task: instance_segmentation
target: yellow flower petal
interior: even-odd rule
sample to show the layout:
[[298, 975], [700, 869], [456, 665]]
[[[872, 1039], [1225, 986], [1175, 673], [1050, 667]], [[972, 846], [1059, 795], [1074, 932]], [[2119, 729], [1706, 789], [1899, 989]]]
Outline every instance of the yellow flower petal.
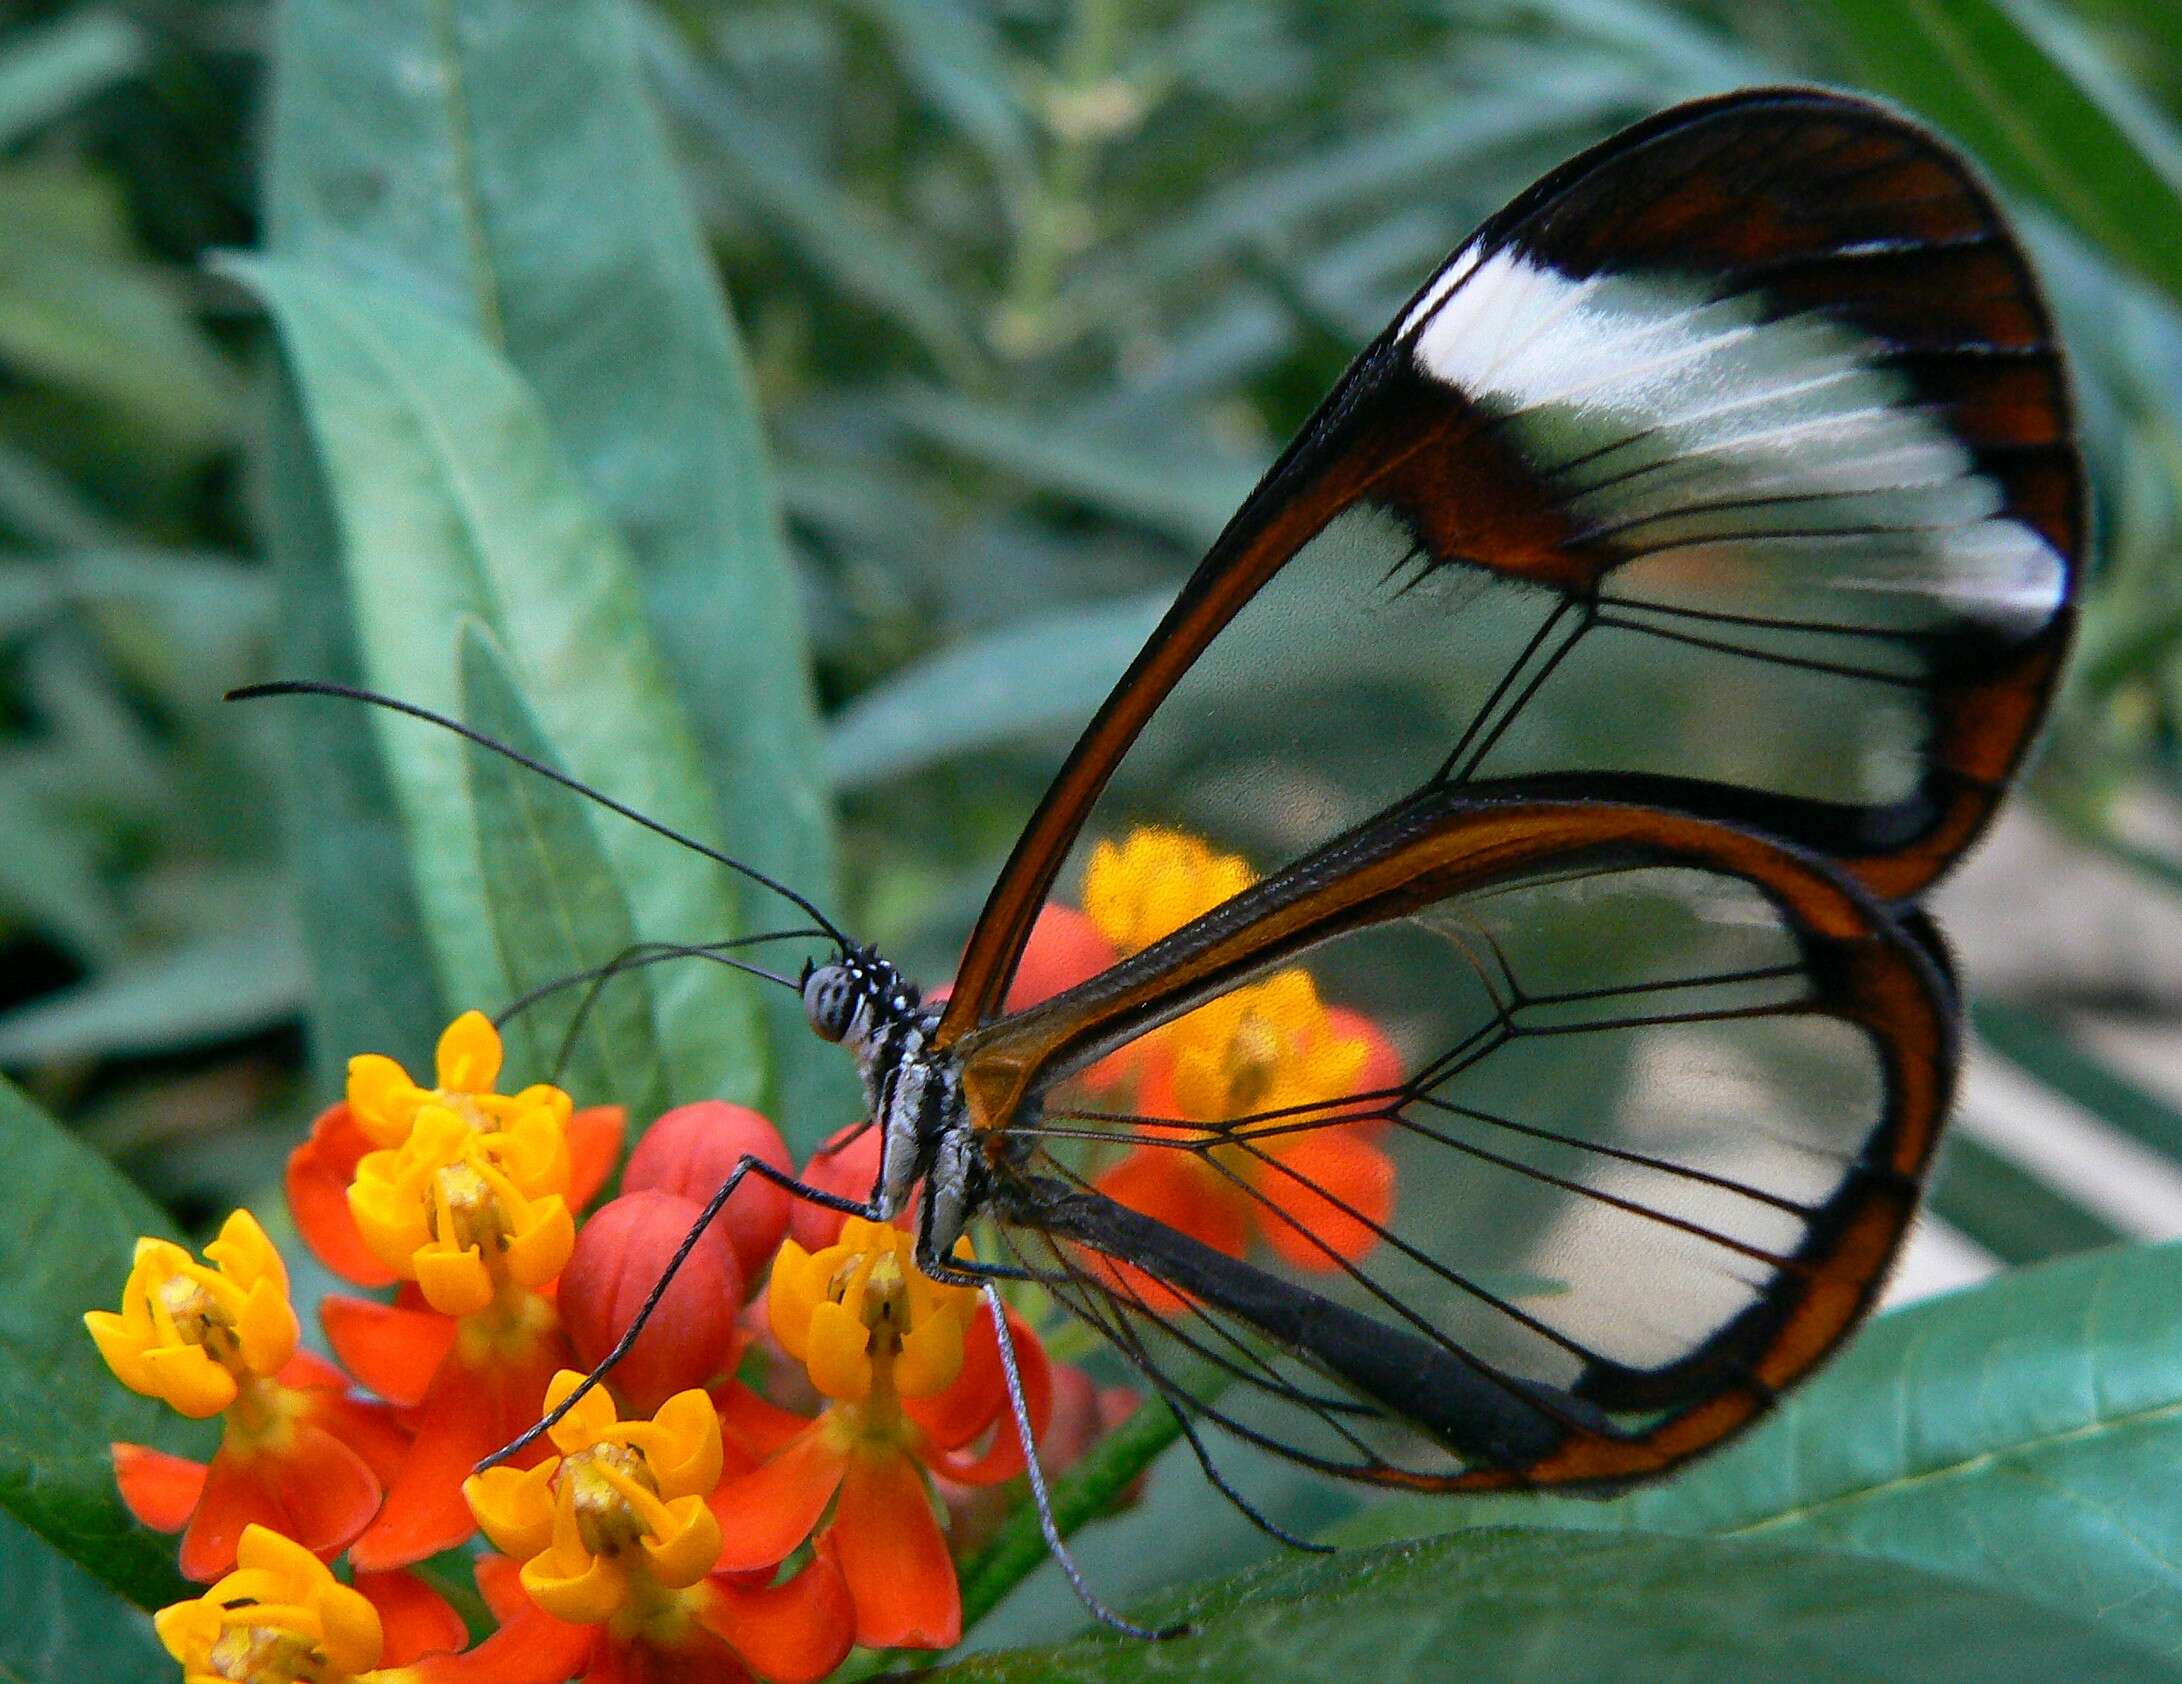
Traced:
[[236, 1326], [244, 1361], [252, 1372], [265, 1377], [277, 1373], [294, 1355], [300, 1332], [298, 1318], [287, 1296], [283, 1272], [282, 1280], [261, 1279], [251, 1288]]
[[502, 1256], [509, 1277], [521, 1285], [537, 1289], [558, 1276], [572, 1254], [576, 1227], [563, 1199], [555, 1195], [531, 1204], [529, 1224], [511, 1238]]
[[435, 1063], [438, 1088], [449, 1093], [486, 1094], [494, 1090], [504, 1058], [501, 1038], [489, 1019], [474, 1009], [461, 1014], [443, 1033], [437, 1045]]
[[143, 1353], [144, 1371], [151, 1383], [147, 1394], [161, 1398], [183, 1416], [202, 1420], [221, 1413], [234, 1402], [239, 1390], [236, 1376], [197, 1345], [184, 1344], [150, 1348]]
[[562, 1459], [552, 1456], [531, 1468], [519, 1470], [500, 1465], [465, 1479], [462, 1493], [481, 1529], [498, 1551], [522, 1561], [544, 1552], [552, 1544], [554, 1523], [554, 1478]]
[[961, 1321], [947, 1311], [919, 1317], [904, 1337], [894, 1369], [895, 1386], [902, 1396], [913, 1398], [934, 1395], [952, 1383], [961, 1370], [964, 1353], [964, 1331]]
[[519, 1577], [525, 1590], [542, 1610], [556, 1618], [573, 1624], [600, 1624], [611, 1618], [626, 1603], [628, 1591], [625, 1569], [612, 1557], [563, 1558], [557, 1551], [537, 1556], [523, 1563]]
[[91, 1311], [84, 1314], [84, 1323], [101, 1355], [117, 1379], [130, 1390], [146, 1395], [157, 1395], [151, 1372], [144, 1360], [146, 1341], [142, 1331], [133, 1327], [124, 1315], [108, 1311]]
[[284, 1296], [288, 1286], [285, 1266], [267, 1234], [247, 1209], [237, 1209], [227, 1218], [217, 1239], [205, 1247], [204, 1257], [218, 1267], [223, 1274], [245, 1290], [262, 1280], [272, 1282]]
[[824, 1296], [824, 1283], [811, 1255], [791, 1238], [783, 1240], [775, 1257], [767, 1291], [768, 1320], [775, 1337], [791, 1356], [799, 1362], [805, 1360], [807, 1334], [811, 1313]]
[[871, 1390], [872, 1366], [869, 1353], [870, 1333], [856, 1313], [844, 1304], [826, 1300], [815, 1305], [809, 1318], [805, 1362], [812, 1384], [823, 1394], [842, 1402], [862, 1402]]
[[634, 1424], [630, 1430], [631, 1442], [641, 1442], [663, 1497], [708, 1494], [719, 1482], [723, 1462], [722, 1435], [717, 1409], [703, 1390], [692, 1389], [674, 1395], [663, 1403], [639, 1441], [637, 1431], [646, 1424]]
[[645, 1540], [641, 1546], [655, 1580], [670, 1588], [683, 1589], [711, 1571], [720, 1556], [722, 1540], [719, 1524], [701, 1495], [691, 1494], [665, 1504], [664, 1523], [657, 1537]]
[[494, 1281], [476, 1246], [451, 1251], [428, 1246], [414, 1252], [410, 1260], [418, 1287], [431, 1307], [446, 1315], [459, 1317], [477, 1314], [491, 1305], [496, 1297]]
[[[600, 1442], [617, 1423], [617, 1413], [612, 1399], [606, 1388], [602, 1385], [593, 1387], [549, 1429], [549, 1437], [563, 1453], [572, 1454]], [[578, 1370], [558, 1370], [549, 1385], [545, 1401], [547, 1412], [555, 1409], [581, 1385], [586, 1376]]]

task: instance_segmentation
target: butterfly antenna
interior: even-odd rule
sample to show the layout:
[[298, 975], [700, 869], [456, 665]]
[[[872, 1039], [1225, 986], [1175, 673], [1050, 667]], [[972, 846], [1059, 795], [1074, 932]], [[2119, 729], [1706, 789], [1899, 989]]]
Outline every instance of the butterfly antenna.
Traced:
[[227, 701], [245, 701], [285, 695], [324, 696], [367, 704], [412, 717], [455, 734], [569, 790], [661, 836], [726, 867], [787, 900], [811, 918], [845, 954], [853, 945], [833, 921], [806, 897], [762, 871], [642, 813], [567, 774], [450, 717], [427, 708], [374, 691], [328, 681], [280, 680], [239, 687], [226, 693]]

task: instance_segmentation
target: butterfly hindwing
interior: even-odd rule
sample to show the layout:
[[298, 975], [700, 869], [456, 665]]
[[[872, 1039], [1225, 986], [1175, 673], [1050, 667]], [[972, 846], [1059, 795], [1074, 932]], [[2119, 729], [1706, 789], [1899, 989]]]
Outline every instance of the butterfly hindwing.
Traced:
[[[1656, 1471], [1732, 1433], [1818, 1360], [1867, 1308], [1912, 1215], [1954, 1078], [1953, 997], [1917, 939], [1842, 873], [1749, 831], [1651, 808], [1505, 794], [1485, 800], [1430, 796], [1260, 883], [1079, 988], [990, 1027], [964, 1043], [963, 1081], [976, 1119], [1002, 1123], [999, 1216], [1018, 1256], [1180, 1401], [1289, 1454], [1353, 1477], [1423, 1486], [1610, 1483]], [[1100, 1075], [1235, 1001], [1309, 1037], [1279, 995], [1306, 988], [1364, 1004], [1406, 1049], [1393, 1083], [1323, 1093], [1279, 1089], [1222, 1111], [1180, 1078], [1117, 1086]]]

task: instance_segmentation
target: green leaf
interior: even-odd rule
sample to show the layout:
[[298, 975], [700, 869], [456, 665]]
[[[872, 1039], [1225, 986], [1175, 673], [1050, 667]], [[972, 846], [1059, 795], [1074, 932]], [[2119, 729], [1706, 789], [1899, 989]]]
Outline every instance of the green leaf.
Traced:
[[[0, 1509], [138, 1606], [155, 1607], [189, 1594], [175, 1568], [173, 1543], [139, 1527], [118, 1499], [108, 1447], [115, 1440], [202, 1456], [212, 1448], [207, 1428], [183, 1422], [162, 1404], [126, 1391], [109, 1373], [81, 1323], [85, 1310], [113, 1307], [128, 1276], [135, 1239], [142, 1234], [174, 1237], [169, 1219], [129, 1183], [4, 1081], [0, 1081], [0, 1139], [8, 1142], [9, 1219], [0, 1225], [0, 1348]], [[12, 1573], [0, 1567], [0, 1624], [15, 1626], [4, 1611], [21, 1586]]]
[[[490, 838], [494, 856], [484, 878], [493, 927], [507, 971], [519, 991], [574, 973], [635, 944], [629, 909], [587, 814], [575, 797], [495, 755], [472, 754], [466, 759], [479, 833]], [[655, 969], [618, 977], [600, 992], [564, 1076], [551, 1062], [583, 999], [577, 988], [540, 1001], [515, 1023], [532, 1048], [531, 1066], [590, 1100], [611, 1098], [641, 1117], [665, 1108], [665, 1093], [633, 1091], [632, 1075], [664, 1068], [652, 1018]], [[489, 633], [471, 622], [460, 633], [462, 717], [511, 747], [549, 765], [552, 752]]]
[[173, 1676], [175, 1665], [155, 1638], [147, 1615], [0, 1511], [0, 1680], [7, 1684], [57, 1684], [76, 1679], [152, 1679]]
[[1151, 1611], [1190, 1621], [1190, 1635], [1158, 1644], [1108, 1639], [979, 1657], [928, 1675], [937, 1684], [1130, 1684], [1139, 1680], [1250, 1680], [1254, 1684], [1317, 1684], [1328, 1679], [1474, 1678], [1495, 1684], [1703, 1680], [1940, 1684], [2010, 1678], [2167, 1679], [2172, 1674], [2081, 1611], [2064, 1615], [1995, 1590], [1911, 1568], [1769, 1540], [1743, 1541], [1505, 1529], [1282, 1564], [1241, 1575]]
[[63, 16], [41, 26], [16, 31], [0, 39], [0, 147], [7, 147], [141, 68], [146, 54], [142, 31], [117, 11], [101, 8]]
[[880, 311], [911, 332], [937, 363], [959, 372], [974, 370], [980, 359], [959, 306], [920, 253], [891, 226], [789, 146], [737, 88], [701, 62], [663, 22], [638, 18], [657, 83], [673, 114], [712, 142], [707, 155], [726, 177], [726, 190], [745, 198], [841, 292]]
[[[286, 788], [280, 814], [284, 851], [297, 878], [296, 913], [309, 968], [309, 1045], [318, 1096], [328, 1099], [344, 1091], [347, 1060], [358, 1052], [382, 1052], [418, 1072], [428, 1068], [437, 1036], [453, 1016], [441, 993], [399, 811], [377, 734], [357, 709], [286, 701], [259, 704], [278, 733]], [[338, 522], [291, 381], [270, 381], [264, 443], [265, 524], [279, 591], [278, 672], [356, 685], [366, 678], [346, 598]]]
[[2105, 1610], [2115, 1638], [2174, 1663], [2182, 1654], [2182, 1507], [2173, 1500], [2174, 1469], [2182, 1463], [2182, 1343], [2174, 1338], [2174, 1306], [2182, 1296], [2182, 1245], [2103, 1252], [2028, 1269], [1876, 1319], [1846, 1352], [1749, 1436], [1662, 1485], [1601, 1504], [1550, 1498], [1404, 1499], [1368, 1512], [1343, 1530], [1346, 1538], [1377, 1539], [1452, 1526], [1528, 1525], [1723, 1534], [1846, 1550], [1983, 1584], [2064, 1618]]
[[232, 394], [227, 368], [170, 279], [129, 257], [119, 205], [95, 179], [55, 170], [19, 168], [0, 173], [0, 222], [11, 234], [0, 246], [0, 362], [108, 405], [187, 451], [205, 451], [218, 442], [228, 425]]
[[2079, 1205], [2004, 1154], [1965, 1132], [1955, 1131], [1946, 1142], [1930, 1196], [1930, 1210], [2007, 1263], [2026, 1263], [2098, 1248], [2129, 1237], [2112, 1223]]
[[[232, 264], [273, 309], [332, 496], [365, 672], [375, 688], [443, 712], [460, 711], [454, 629], [471, 617], [494, 632], [560, 763], [573, 775], [682, 832], [704, 837], [715, 828], [696, 749], [643, 619], [626, 552], [566, 472], [529, 390], [502, 359], [465, 327], [314, 265], [259, 259]], [[476, 751], [450, 735], [382, 714], [376, 721], [404, 819], [442, 989], [451, 1006], [498, 1006], [514, 992], [494, 936], [484, 877], [494, 868], [492, 843], [473, 823], [464, 761]], [[764, 1057], [745, 980], [715, 967], [659, 971], [656, 983], [667, 1092], [754, 1100], [764, 1089]], [[726, 874], [708, 861], [624, 821], [597, 829], [641, 939], [683, 942], [717, 940], [735, 928]], [[631, 1090], [651, 1091], [661, 1072], [628, 1072]]]
[[1263, 466], [1176, 439], [1123, 438], [1062, 429], [995, 404], [933, 391], [900, 402], [896, 419], [910, 432], [958, 454], [1019, 477], [1040, 490], [1079, 500], [1101, 511], [1171, 535], [1190, 547], [1201, 547], [1217, 535], [1254, 484]]
[[[320, 260], [347, 279], [366, 279], [468, 326], [524, 379], [568, 473], [627, 550], [651, 629], [710, 776], [688, 782], [682, 805], [713, 808], [703, 833], [824, 902], [832, 894], [833, 844], [801, 618], [745, 357], [641, 77], [622, 0], [286, 0], [280, 13], [267, 205], [274, 249]], [[850, 1103], [843, 1062], [806, 1032], [793, 999], [766, 1003], [782, 1054], [783, 1112]], [[412, 628], [451, 651], [452, 622]], [[557, 733], [552, 711], [526, 674], [526, 689]], [[726, 929], [682, 929], [677, 939], [710, 939]], [[532, 653], [500, 632], [519, 665]]]
[[2174, 235], [2182, 210], [2182, 142], [2158, 111], [2034, 0], [1825, 0], [1820, 8], [1871, 85], [1925, 115], [1970, 147], [2009, 187], [2057, 211], [2109, 253], [2182, 300], [2182, 243]]
[[1159, 621], [1173, 593], [1164, 592], [1022, 620], [918, 662], [860, 696], [837, 715], [829, 730], [828, 763], [838, 787], [851, 790], [928, 767], [953, 756], [1057, 732], [1080, 730]]
[[20, 1064], [70, 1058], [167, 1052], [269, 1027], [293, 1015], [303, 1001], [305, 978], [301, 955], [285, 922], [270, 908], [263, 921], [113, 964], [84, 982], [47, 995], [0, 1018], [0, 1062]]

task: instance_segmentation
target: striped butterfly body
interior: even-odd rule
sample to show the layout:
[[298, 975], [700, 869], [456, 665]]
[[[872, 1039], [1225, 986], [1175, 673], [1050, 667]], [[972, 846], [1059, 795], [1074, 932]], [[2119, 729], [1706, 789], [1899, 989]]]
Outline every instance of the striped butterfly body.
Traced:
[[[1554, 171], [1468, 239], [1361, 356], [1237, 514], [1068, 757], [989, 896], [945, 1005], [928, 1005], [876, 954], [847, 947], [804, 979], [812, 1026], [857, 1054], [884, 1145], [876, 1207], [914, 1214], [931, 1268], [1030, 1281], [1103, 1334], [1177, 1410], [1330, 1472], [1413, 1488], [1603, 1487], [1655, 1474], [1741, 1429], [1836, 1346], [1870, 1307], [1914, 1214], [1956, 1075], [1958, 1006], [1941, 947], [1914, 901], [1981, 832], [2043, 714], [2067, 641], [2085, 515], [2060, 354], [2024, 258], [1985, 191], [1941, 142], [1881, 107], [1812, 89], [1749, 91], [1664, 112]], [[1026, 986], [1025, 955], [1051, 906], [1081, 907], [1103, 960], [1047, 998]]]

